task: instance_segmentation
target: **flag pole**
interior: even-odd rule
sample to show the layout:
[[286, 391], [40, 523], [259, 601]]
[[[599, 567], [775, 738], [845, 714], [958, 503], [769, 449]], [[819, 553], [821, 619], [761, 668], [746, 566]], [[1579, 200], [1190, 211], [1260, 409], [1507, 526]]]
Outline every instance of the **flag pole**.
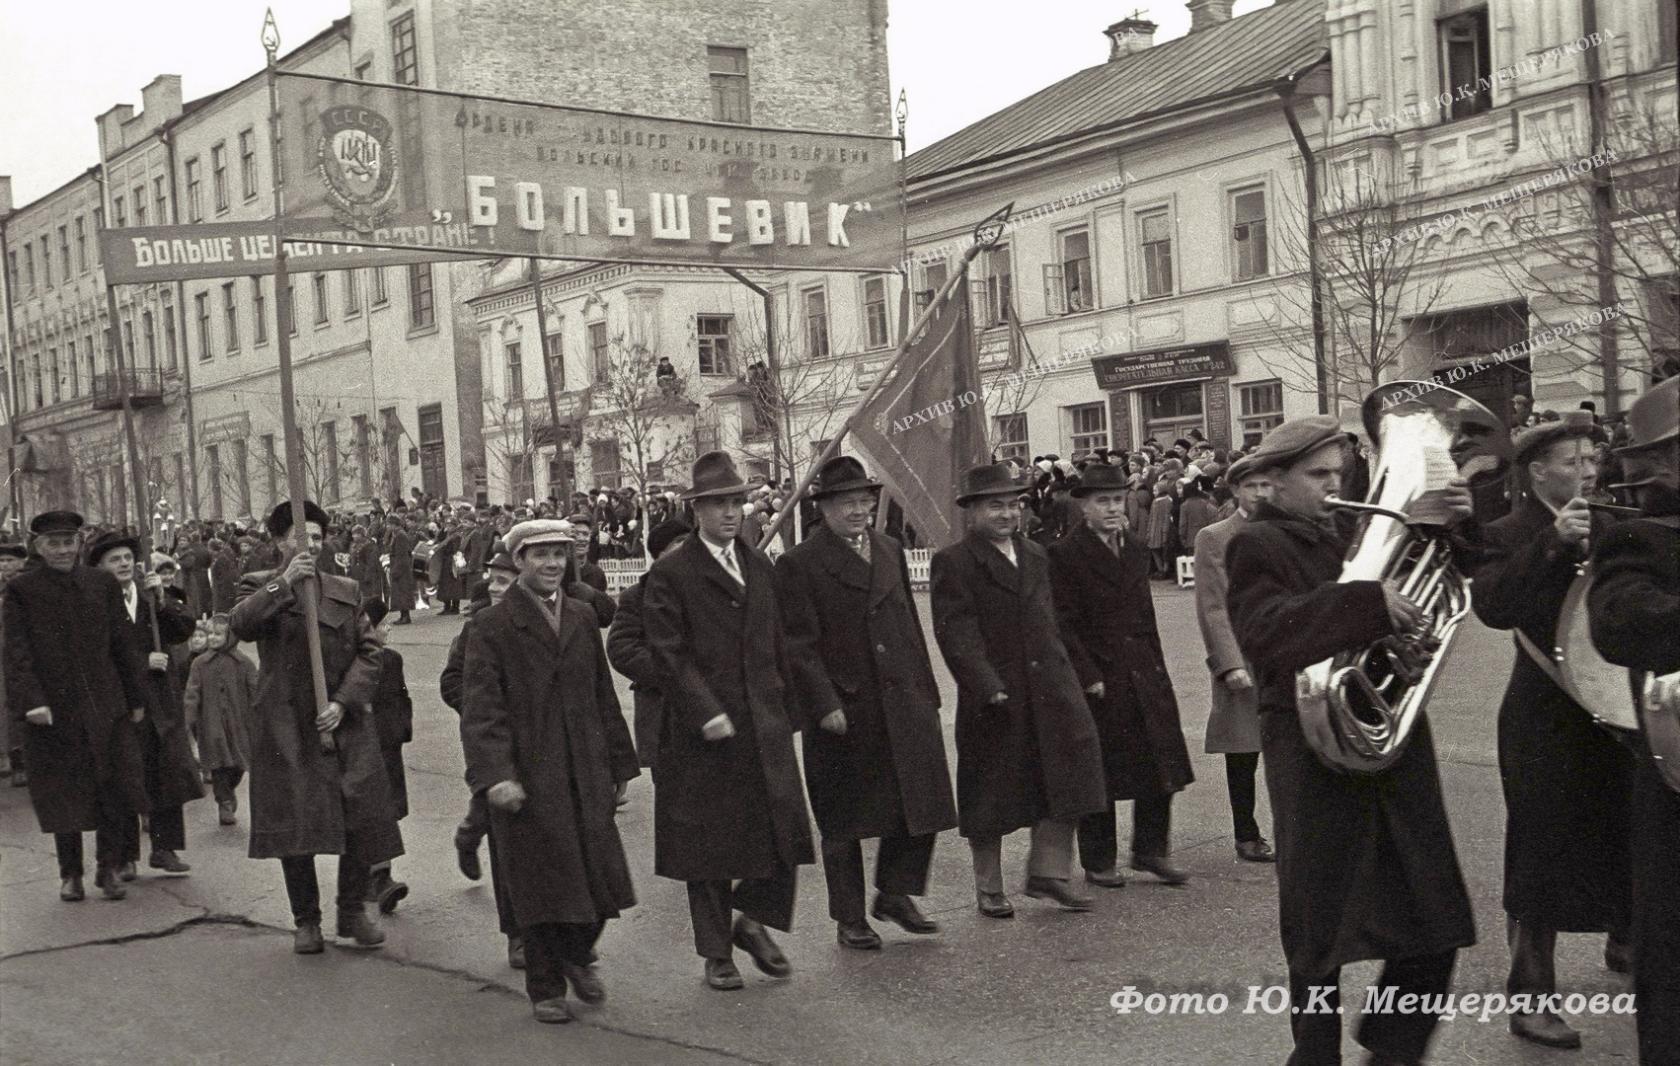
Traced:
[[[922, 332], [938, 309], [959, 284], [966, 284], [968, 268], [980, 252], [993, 248], [1001, 239], [1013, 205], [1012, 201], [976, 225], [973, 242], [965, 249], [957, 268], [901, 337], [892, 360], [810, 466], [792, 495], [765, 530], [757, 546], [762, 550], [770, 543], [790, 513], [795, 510], [823, 465], [836, 454], [859, 413], [867, 408], [893, 377], [912, 340]], [[907, 273], [905, 297], [910, 297]]]
[[[301, 439], [297, 420], [289, 328], [296, 315], [287, 294], [287, 258], [282, 236], [281, 142], [277, 76], [277, 55], [280, 39], [271, 8], [265, 15], [262, 38], [267, 58], [266, 71], [270, 110], [273, 197], [275, 310], [279, 384], [293, 534], [307, 544], [306, 494]], [[294, 591], [304, 610], [307, 647], [317, 716], [325, 713], [329, 702], [327, 692], [318, 619], [318, 580], [306, 580]], [[319, 733], [321, 752], [330, 753], [337, 749], [332, 731]]]

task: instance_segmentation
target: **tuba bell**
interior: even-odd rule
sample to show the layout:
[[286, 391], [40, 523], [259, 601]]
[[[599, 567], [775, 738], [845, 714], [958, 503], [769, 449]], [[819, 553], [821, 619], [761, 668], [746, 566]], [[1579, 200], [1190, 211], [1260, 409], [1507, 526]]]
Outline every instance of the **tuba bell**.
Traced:
[[1362, 420], [1377, 451], [1367, 502], [1328, 499], [1329, 506], [1359, 512], [1362, 518], [1338, 581], [1388, 581], [1423, 610], [1425, 620], [1417, 633], [1387, 637], [1359, 650], [1341, 653], [1297, 673], [1297, 704], [1306, 741], [1321, 761], [1335, 771], [1378, 774], [1400, 758], [1421, 716], [1453, 640], [1471, 605], [1469, 581], [1454, 563], [1452, 542], [1444, 529], [1409, 518], [1407, 509], [1424, 495], [1459, 477], [1471, 478], [1473, 495], [1503, 477], [1512, 447], [1506, 427], [1492, 412], [1466, 395], [1431, 382], [1394, 381], [1375, 388], [1362, 403]]

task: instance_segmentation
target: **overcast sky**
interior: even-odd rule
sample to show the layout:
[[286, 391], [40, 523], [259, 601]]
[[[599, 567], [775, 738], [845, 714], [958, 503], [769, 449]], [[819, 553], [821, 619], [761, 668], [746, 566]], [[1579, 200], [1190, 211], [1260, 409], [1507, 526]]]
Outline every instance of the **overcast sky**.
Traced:
[[[296, 46], [348, 11], [348, 0], [0, 0], [0, 173], [13, 176], [14, 205], [28, 204], [97, 162], [96, 115], [121, 102], [140, 108], [140, 88], [160, 73], [181, 73], [186, 100], [227, 88], [259, 68], [264, 58], [259, 39], [264, 9], [273, 6], [286, 48]], [[1101, 29], [1139, 9], [1160, 25], [1157, 42], [1182, 35], [1188, 29], [1188, 10], [1179, 0], [890, 0], [889, 43], [894, 98], [902, 87], [909, 93], [909, 147], [914, 151], [1077, 70], [1106, 60], [1108, 46]], [[1237, 14], [1271, 5], [1269, 0], [1237, 0]]]

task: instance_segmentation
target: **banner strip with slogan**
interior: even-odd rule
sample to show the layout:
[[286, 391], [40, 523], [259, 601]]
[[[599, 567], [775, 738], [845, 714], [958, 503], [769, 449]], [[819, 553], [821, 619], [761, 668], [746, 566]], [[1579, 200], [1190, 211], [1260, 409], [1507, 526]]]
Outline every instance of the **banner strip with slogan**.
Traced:
[[278, 76], [288, 221], [345, 228], [364, 246], [454, 251], [449, 242], [463, 224], [477, 254], [748, 268], [871, 271], [894, 269], [902, 256], [903, 210], [894, 139], [883, 136], [782, 130], [604, 112], [282, 72]]
[[[98, 234], [104, 272], [108, 284], [141, 284], [205, 278], [246, 276], [272, 273], [275, 254], [274, 222], [254, 221], [102, 229]], [[338, 225], [312, 225], [296, 220], [285, 220], [283, 245], [295, 269], [308, 271], [353, 269], [434, 261], [449, 255], [482, 256], [495, 254], [477, 247], [465, 224], [437, 228], [437, 241], [424, 248], [378, 248], [355, 244], [357, 232]]]

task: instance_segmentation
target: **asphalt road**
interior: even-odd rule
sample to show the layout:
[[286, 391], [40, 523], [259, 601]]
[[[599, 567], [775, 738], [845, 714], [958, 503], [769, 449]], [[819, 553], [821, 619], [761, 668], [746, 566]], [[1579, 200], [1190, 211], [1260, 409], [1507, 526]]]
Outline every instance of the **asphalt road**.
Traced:
[[[652, 875], [651, 782], [637, 779], [619, 819], [641, 903], [603, 935], [600, 968], [610, 999], [567, 1027], [540, 1026], [530, 1018], [521, 975], [507, 968], [487, 882], [469, 883], [457, 872], [450, 835], [467, 801], [455, 717], [438, 699], [437, 677], [458, 621], [425, 615], [395, 633], [416, 705], [415, 740], [406, 750], [412, 813], [402, 825], [409, 852], [396, 865], [413, 894], [385, 924], [389, 943], [373, 953], [333, 947], [315, 958], [290, 954], [290, 919], [277, 862], [247, 860], [245, 825], [219, 828], [210, 799], [188, 806], [189, 877], [140, 876], [125, 902], [60, 903], [51, 839], [38, 832], [24, 790], [0, 788], [0, 1060], [11, 1066], [66, 1063], [439, 1064], [523, 1061], [543, 1054], [586, 1063], [1064, 1064], [1134, 1062], [1164, 1066], [1282, 1062], [1289, 1050], [1287, 1015], [1247, 1009], [1252, 989], [1284, 985], [1272, 868], [1236, 860], [1220, 758], [1200, 754], [1209, 690], [1191, 593], [1156, 584], [1157, 611], [1198, 779], [1174, 804], [1174, 859], [1194, 876], [1187, 888], [1165, 887], [1140, 874], [1125, 889], [1100, 891], [1094, 913], [1073, 915], [1016, 895], [1017, 919], [995, 922], [975, 914], [967, 849], [953, 832], [941, 837], [925, 910], [944, 924], [941, 936], [916, 938], [887, 926], [884, 951], [856, 954], [836, 946], [819, 868], [803, 869], [795, 933], [779, 938], [796, 971], [789, 981], [769, 981], [741, 960], [748, 987], [735, 994], [707, 990], [692, 946], [683, 886]], [[1507, 637], [1468, 625], [1431, 705], [1443, 784], [1482, 942], [1459, 956], [1458, 993], [1502, 991], [1506, 961], [1499, 887], [1504, 812], [1495, 760], [1494, 712], [1514, 655]], [[1576, 1059], [1516, 1041], [1501, 1019], [1456, 1018], [1438, 1030], [1432, 1062], [1483, 1065], [1637, 1061], [1631, 1016], [1574, 1016], [1587, 1047]], [[1602, 936], [1560, 937], [1560, 991], [1622, 993], [1628, 981], [1602, 969]], [[1222, 1014], [1116, 1014], [1110, 1000], [1128, 984], [1142, 991], [1224, 993], [1232, 1002]], [[1358, 965], [1343, 974], [1350, 1015], [1376, 968]], [[1025, 833], [1005, 842], [1010, 884], [1022, 878]], [[956, 699], [948, 673], [936, 660], [949, 729]], [[332, 859], [318, 860], [329, 894]]]

